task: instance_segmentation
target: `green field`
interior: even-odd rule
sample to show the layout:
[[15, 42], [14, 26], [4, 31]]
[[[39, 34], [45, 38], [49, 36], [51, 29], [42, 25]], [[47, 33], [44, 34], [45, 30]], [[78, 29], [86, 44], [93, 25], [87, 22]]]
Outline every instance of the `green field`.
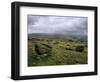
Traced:
[[39, 38], [34, 38], [28, 39], [28, 66], [44, 66], [59, 65], [72, 65], [81, 64], [85, 64], [89, 63], [87, 61], [88, 58], [86, 57], [88, 57], [87, 52], [88, 54], [87, 49], [87, 41], [81, 40], [83, 39], [71, 38], [49, 38], [45, 37], [41, 38], [37, 37]]

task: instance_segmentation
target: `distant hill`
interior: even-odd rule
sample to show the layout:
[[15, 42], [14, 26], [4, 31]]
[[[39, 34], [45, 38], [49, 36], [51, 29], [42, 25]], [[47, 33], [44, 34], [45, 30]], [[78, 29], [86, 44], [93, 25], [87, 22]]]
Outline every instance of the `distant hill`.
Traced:
[[28, 39], [37, 38], [56, 38], [60, 39], [58, 38], [68, 39], [69, 38], [78, 39], [82, 40], [87, 41], [87, 36], [85, 35], [70, 35], [66, 34], [68, 35], [60, 34], [49, 34], [37, 33], [31, 33], [33, 34], [28, 34]]

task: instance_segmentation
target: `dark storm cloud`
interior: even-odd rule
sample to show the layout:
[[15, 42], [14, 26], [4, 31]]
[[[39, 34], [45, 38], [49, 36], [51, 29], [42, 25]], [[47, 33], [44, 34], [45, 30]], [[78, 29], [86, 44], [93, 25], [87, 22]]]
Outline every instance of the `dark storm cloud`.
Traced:
[[82, 35], [86, 35], [87, 33], [87, 28], [88, 18], [86, 17], [78, 17], [72, 16], [74, 17], [69, 16], [71, 17], [67, 16], [66, 17], [64, 16], [33, 16], [35, 15], [31, 16], [33, 15], [28, 15], [28, 33], [47, 33], [62, 34], [71, 34]]

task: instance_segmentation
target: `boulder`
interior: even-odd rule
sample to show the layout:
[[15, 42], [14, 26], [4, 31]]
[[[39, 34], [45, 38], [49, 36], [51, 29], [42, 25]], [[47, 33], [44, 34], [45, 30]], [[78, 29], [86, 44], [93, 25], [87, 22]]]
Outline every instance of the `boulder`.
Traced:
[[49, 54], [51, 51], [51, 47], [48, 46], [50, 45], [46, 46], [48, 45], [44, 45], [39, 43], [37, 44], [35, 44], [35, 50], [38, 56], [39, 55], [45, 55], [45, 56], [49, 55]]
[[76, 51], [82, 52], [83, 50], [84, 52], [84, 45], [79, 45], [77, 46], [76, 47]]

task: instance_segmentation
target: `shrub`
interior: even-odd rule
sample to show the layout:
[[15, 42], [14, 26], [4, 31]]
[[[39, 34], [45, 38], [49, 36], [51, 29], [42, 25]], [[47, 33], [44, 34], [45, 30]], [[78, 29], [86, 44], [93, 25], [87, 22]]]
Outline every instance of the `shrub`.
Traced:
[[76, 51], [82, 52], [83, 50], [84, 52], [84, 46], [83, 45], [80, 45], [76, 46]]

